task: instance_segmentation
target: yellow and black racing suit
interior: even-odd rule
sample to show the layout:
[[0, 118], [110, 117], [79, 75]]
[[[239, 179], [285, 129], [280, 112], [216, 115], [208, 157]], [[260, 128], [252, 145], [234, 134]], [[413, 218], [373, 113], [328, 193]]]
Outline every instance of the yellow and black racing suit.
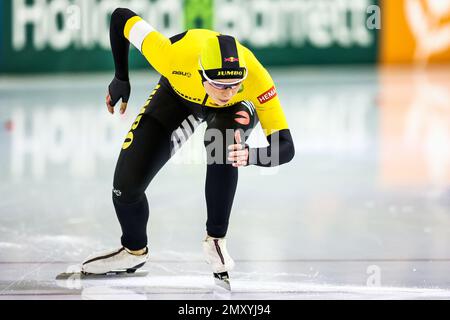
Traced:
[[[204, 142], [207, 149], [208, 159], [205, 190], [208, 217], [206, 225], [207, 233], [213, 237], [224, 237], [227, 231], [230, 214], [238, 179], [238, 170], [227, 161], [227, 145], [234, 143], [233, 134], [234, 130], [242, 130], [244, 141], [259, 120], [270, 145], [264, 148], [249, 148], [250, 155], [249, 164], [261, 166], [274, 166], [288, 162], [294, 157], [294, 147], [285, 117], [272, 78], [248, 48], [242, 47], [248, 75], [243, 82], [239, 91], [225, 106], [219, 106], [210, 99], [203, 86], [203, 81], [199, 66], [199, 56], [205, 39], [220, 34], [212, 30], [195, 29], [167, 38], [130, 10], [119, 8], [114, 11], [111, 18], [110, 33], [111, 46], [115, 65], [115, 81], [128, 84], [128, 55], [130, 42], [136, 47], [162, 77], [141, 109], [124, 142], [117, 164], [114, 177], [113, 200], [118, 218], [122, 228], [122, 245], [132, 250], [139, 250], [147, 245], [146, 227], [149, 215], [149, 210], [145, 191], [152, 179], [182, 144], [189, 138], [200, 123], [206, 122], [207, 126]], [[110, 85], [109, 89], [113, 105], [121, 98], [127, 102], [128, 96], [114, 85]], [[181, 196], [173, 193], [174, 200]], [[210, 133], [220, 133], [223, 139], [216, 135]]]

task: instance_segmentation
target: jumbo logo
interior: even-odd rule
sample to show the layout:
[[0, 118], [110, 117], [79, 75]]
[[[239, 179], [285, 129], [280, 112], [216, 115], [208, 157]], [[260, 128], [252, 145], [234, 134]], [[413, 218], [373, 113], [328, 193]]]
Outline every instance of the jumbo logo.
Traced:
[[130, 131], [128, 133], [122, 146], [123, 151], [124, 150], [130, 147], [133, 142], [134, 136], [134, 131], [139, 125], [143, 115], [144, 114], [154, 95], [157, 91], [159, 89], [160, 85], [158, 84], [152, 92], [149, 98], [146, 102], [146, 104], [141, 108], [140, 112], [132, 126]]
[[220, 76], [241, 76], [243, 75], [243, 71], [218, 71], [217, 75]]

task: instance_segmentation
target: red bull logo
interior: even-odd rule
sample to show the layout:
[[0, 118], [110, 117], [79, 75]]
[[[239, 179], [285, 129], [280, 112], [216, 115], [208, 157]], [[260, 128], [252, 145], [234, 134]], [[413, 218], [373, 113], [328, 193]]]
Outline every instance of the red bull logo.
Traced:
[[224, 61], [227, 62], [234, 62], [239, 61], [239, 59], [231, 56], [232, 57], [225, 58]]

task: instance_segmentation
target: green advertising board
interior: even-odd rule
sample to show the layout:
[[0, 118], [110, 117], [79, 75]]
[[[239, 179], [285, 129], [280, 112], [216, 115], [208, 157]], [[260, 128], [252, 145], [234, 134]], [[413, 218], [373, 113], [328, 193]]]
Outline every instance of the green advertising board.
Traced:
[[[0, 4], [1, 31], [0, 36], [0, 73], [25, 73], [110, 70], [113, 66], [109, 42], [109, 18], [114, 9], [118, 7], [128, 7], [140, 15], [162, 33], [169, 37], [190, 28], [207, 28], [236, 36], [242, 43], [250, 48], [264, 65], [286, 65], [340, 63], [373, 63], [377, 62], [378, 44], [378, 29], [370, 27], [370, 19], [374, 12], [370, 8], [378, 4], [378, 0], [187, 0], [19, 0], [2, 0]], [[136, 49], [131, 51], [130, 68], [145, 68], [149, 66]]]

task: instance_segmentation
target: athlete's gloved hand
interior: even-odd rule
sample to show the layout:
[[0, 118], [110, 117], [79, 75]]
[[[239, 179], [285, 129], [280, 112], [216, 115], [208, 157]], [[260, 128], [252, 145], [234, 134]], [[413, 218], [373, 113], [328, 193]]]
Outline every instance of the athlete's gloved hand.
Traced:
[[109, 112], [112, 114], [114, 113], [114, 107], [121, 97], [122, 101], [120, 108], [120, 113], [123, 115], [126, 109], [131, 90], [130, 81], [124, 81], [117, 79], [115, 76], [108, 88], [108, 94], [106, 98], [106, 104]]

